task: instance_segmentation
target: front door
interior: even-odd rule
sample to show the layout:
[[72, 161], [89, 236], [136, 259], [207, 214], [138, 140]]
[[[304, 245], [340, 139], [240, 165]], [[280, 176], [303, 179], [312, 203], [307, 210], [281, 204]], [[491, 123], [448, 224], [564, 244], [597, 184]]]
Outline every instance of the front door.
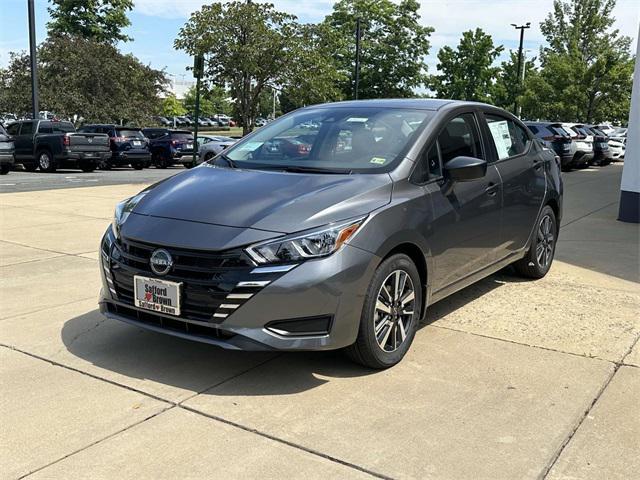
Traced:
[[[497, 249], [500, 245], [500, 224], [502, 197], [502, 188], [500, 176], [495, 166], [489, 164], [485, 177], [473, 181], [452, 183], [444, 177], [437, 181], [425, 184], [426, 193], [431, 196], [434, 215], [434, 220], [427, 235], [435, 267], [432, 278], [432, 285], [434, 293], [459, 281], [495, 262]], [[429, 165], [438, 162], [443, 166], [455, 157], [462, 156], [486, 158], [480, 137], [477, 117], [473, 112], [459, 114], [448, 121], [440, 132], [435, 143], [427, 153]]]
[[34, 152], [33, 153], [34, 121], [23, 121], [20, 130], [14, 141], [15, 145], [15, 153], [16, 159], [29, 159], [33, 158]]

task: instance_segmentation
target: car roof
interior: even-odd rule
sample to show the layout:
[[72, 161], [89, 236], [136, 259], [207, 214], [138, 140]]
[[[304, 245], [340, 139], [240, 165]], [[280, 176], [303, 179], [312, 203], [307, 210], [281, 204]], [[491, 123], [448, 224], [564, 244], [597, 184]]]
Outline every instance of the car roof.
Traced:
[[371, 107], [394, 108], [407, 108], [436, 111], [446, 105], [453, 104], [459, 104], [480, 105], [491, 106], [489, 105], [476, 102], [460, 101], [456, 100], [440, 99], [409, 98], [403, 99], [380, 99], [358, 100], [346, 101], [314, 105], [306, 108], [352, 107]]

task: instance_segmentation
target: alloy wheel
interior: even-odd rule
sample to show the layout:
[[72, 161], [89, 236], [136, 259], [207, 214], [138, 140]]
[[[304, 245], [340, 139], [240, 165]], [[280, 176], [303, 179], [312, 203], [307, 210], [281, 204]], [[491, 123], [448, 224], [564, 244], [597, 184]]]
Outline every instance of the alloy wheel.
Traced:
[[39, 159], [39, 165], [41, 170], [48, 170], [50, 167], [50, 159], [48, 154], [44, 152], [40, 154]]
[[555, 239], [553, 221], [550, 215], [546, 215], [540, 220], [537, 236], [536, 255], [536, 259], [540, 267], [546, 269], [550, 264], [553, 258], [554, 245]]
[[378, 346], [385, 352], [394, 352], [400, 347], [407, 337], [414, 316], [415, 298], [415, 292], [413, 283], [408, 273], [403, 270], [395, 270], [383, 281], [377, 296], [374, 314], [374, 332]]

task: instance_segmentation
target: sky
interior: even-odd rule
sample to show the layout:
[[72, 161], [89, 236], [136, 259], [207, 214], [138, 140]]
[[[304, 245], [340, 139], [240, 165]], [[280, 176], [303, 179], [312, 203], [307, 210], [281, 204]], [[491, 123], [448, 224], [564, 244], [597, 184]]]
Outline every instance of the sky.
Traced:
[[[527, 57], [535, 56], [545, 41], [538, 26], [552, 8], [553, 0], [421, 0], [420, 23], [431, 26], [436, 30], [431, 37], [431, 50], [426, 60], [430, 74], [436, 71], [438, 49], [446, 45], [456, 47], [463, 31], [479, 27], [492, 36], [495, 44], [502, 44], [505, 48], [501, 60], [507, 58], [509, 50], [518, 48], [519, 33], [510, 25], [531, 22], [531, 28], [525, 31], [524, 49]], [[212, 0], [135, 0], [135, 8], [129, 15], [131, 26], [125, 31], [134, 41], [118, 44], [124, 53], [132, 53], [144, 63], [158, 69], [164, 69], [177, 79], [191, 76], [185, 69], [192, 61], [185, 53], [173, 49], [173, 42], [180, 28], [188, 20], [190, 13]], [[27, 0], [0, 0], [0, 66], [6, 66], [9, 60], [9, 51], [28, 50], [28, 31]], [[271, 0], [277, 9], [295, 14], [301, 22], [318, 22], [331, 12], [334, 2], [326, 0]], [[623, 34], [634, 38], [632, 44], [635, 49], [640, 19], [640, 0], [618, 0], [614, 15], [616, 19], [615, 26]], [[42, 41], [46, 35], [46, 24], [49, 19], [46, 0], [35, 0], [36, 7], [37, 41]]]

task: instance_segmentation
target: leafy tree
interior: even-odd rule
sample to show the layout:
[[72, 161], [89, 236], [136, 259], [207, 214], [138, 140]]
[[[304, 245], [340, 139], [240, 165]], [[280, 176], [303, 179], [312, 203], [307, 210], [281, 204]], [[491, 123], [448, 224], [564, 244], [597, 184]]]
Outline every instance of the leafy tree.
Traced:
[[[243, 127], [244, 134], [251, 131], [257, 114], [258, 100], [263, 91], [273, 85], [284, 86], [293, 78], [299, 80], [303, 73], [300, 53], [304, 47], [298, 44], [302, 35], [300, 26], [293, 15], [277, 11], [272, 4], [237, 1], [204, 5], [201, 10], [194, 12], [187, 23], [182, 28], [174, 44], [176, 48], [184, 50], [192, 56], [200, 53], [205, 55], [205, 77], [209, 84], [228, 88], [235, 102], [234, 109]], [[323, 68], [317, 68], [325, 64], [319, 56], [306, 53], [304, 68], [307, 76], [325, 75]]]
[[181, 116], [187, 113], [187, 111], [181, 102], [173, 95], [167, 95], [162, 101], [162, 115], [166, 117], [171, 118], [175, 116]]
[[9, 63], [6, 68], [0, 69], [0, 112], [9, 112], [21, 115], [31, 111], [32, 100], [31, 93], [30, 58], [26, 52], [10, 52], [10, 58]]
[[[195, 116], [196, 92], [195, 86], [189, 89], [185, 94], [184, 101], [183, 99], [184, 106], [191, 116]], [[201, 91], [200, 100], [200, 116], [210, 116], [214, 114], [214, 107], [211, 101]]]
[[119, 41], [127, 41], [132, 39], [121, 31], [131, 24], [126, 13], [133, 8], [133, 0], [49, 0], [53, 7], [47, 7], [52, 20], [47, 24], [50, 34], [54, 35], [65, 34], [80, 36], [88, 39], [115, 44]]
[[491, 100], [493, 89], [493, 80], [501, 69], [492, 65], [503, 49], [502, 45], [495, 47], [492, 38], [478, 27], [475, 31], [470, 30], [464, 32], [456, 50], [446, 45], [438, 53], [438, 68], [440, 73], [431, 77], [430, 87], [437, 92], [437, 97], [464, 100], [487, 102]]
[[541, 50], [542, 75], [548, 96], [540, 97], [549, 119], [556, 120], [593, 122], [625, 118], [629, 112], [634, 60], [630, 53], [630, 38], [620, 35], [618, 30], [612, 28], [615, 20], [612, 14], [616, 0], [555, 0], [553, 10], [541, 24], [541, 30], [549, 45]]
[[[516, 98], [521, 106], [524, 98], [536, 94], [532, 90], [532, 84], [536, 83], [539, 73], [535, 65], [536, 58], [527, 59], [523, 57], [524, 64], [520, 74], [524, 73], [524, 77], [521, 88], [519, 87], [517, 67], [518, 61], [518, 53], [511, 51], [509, 60], [502, 62], [493, 87], [492, 98], [492, 103], [503, 108], [513, 110], [516, 100]], [[525, 117], [529, 113], [522, 109], [522, 116]]]
[[344, 97], [352, 98], [354, 94], [355, 44], [356, 19], [361, 18], [361, 61], [359, 91], [359, 98], [402, 97], [414, 96], [414, 89], [424, 85], [427, 79], [425, 58], [430, 48], [429, 38], [434, 29], [420, 24], [418, 12], [420, 5], [416, 0], [401, 0], [397, 3], [387, 0], [340, 0], [334, 6], [333, 13], [326, 18], [324, 24], [339, 33], [333, 55], [339, 71], [345, 79], [340, 84]]
[[[165, 74], [140, 63], [134, 56], [121, 54], [113, 45], [79, 37], [66, 35], [49, 37], [38, 49], [40, 94], [40, 108], [55, 112], [67, 118], [76, 114], [92, 122], [116, 122], [125, 121], [143, 123], [151, 116], [159, 113], [161, 109], [161, 100], [159, 96], [166, 84]], [[3, 108], [14, 113], [24, 113], [31, 110], [29, 58], [26, 54], [14, 54], [3, 78], [3, 91], [10, 92], [7, 97], [1, 95]]]

